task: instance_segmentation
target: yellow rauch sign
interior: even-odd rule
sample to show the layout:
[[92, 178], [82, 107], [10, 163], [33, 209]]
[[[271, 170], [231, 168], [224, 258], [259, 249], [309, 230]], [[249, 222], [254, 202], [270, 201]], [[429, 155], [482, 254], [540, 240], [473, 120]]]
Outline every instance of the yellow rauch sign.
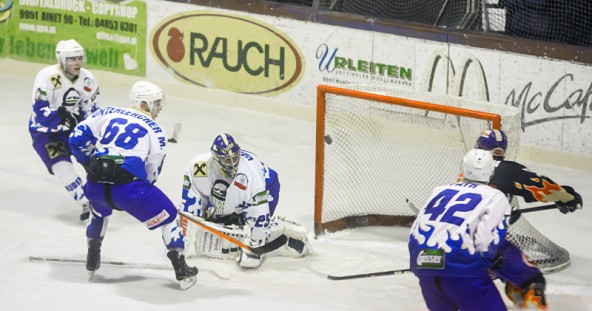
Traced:
[[182, 81], [210, 88], [222, 89], [240, 93], [274, 95], [284, 92], [297, 84], [303, 73], [303, 58], [299, 49], [284, 33], [270, 25], [248, 17], [207, 11], [181, 13], [168, 17], [155, 27], [151, 34], [149, 45], [154, 56], [166, 69], [171, 71]]

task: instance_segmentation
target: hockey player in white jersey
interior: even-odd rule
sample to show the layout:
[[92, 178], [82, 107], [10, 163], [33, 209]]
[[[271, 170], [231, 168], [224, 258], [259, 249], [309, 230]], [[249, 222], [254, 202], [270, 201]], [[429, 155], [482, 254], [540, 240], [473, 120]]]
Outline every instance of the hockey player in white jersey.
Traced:
[[489, 275], [489, 269], [494, 266], [498, 257], [498, 249], [506, 234], [511, 208], [503, 192], [486, 185], [494, 171], [494, 161], [490, 152], [473, 148], [463, 158], [463, 173], [466, 181], [446, 186], [436, 187], [420, 212], [411, 228], [409, 245], [411, 270], [419, 279], [423, 296], [428, 308], [433, 311], [444, 310], [507, 310], [501, 296]]
[[241, 148], [230, 134], [220, 134], [214, 140], [209, 152], [195, 156], [188, 165], [184, 177], [181, 209], [207, 221], [209, 226], [243, 241], [249, 247], [262, 249], [264, 255], [260, 256], [239, 248], [200, 227], [184, 225], [188, 232], [188, 240], [192, 241], [188, 246], [188, 251], [195, 255], [226, 259], [236, 259], [239, 266], [246, 268], [257, 268], [265, 257], [277, 256], [300, 257], [308, 255], [309, 247], [306, 229], [295, 222], [274, 215], [279, 199], [280, 184], [277, 173], [262, 162], [255, 154]]
[[184, 255], [184, 239], [176, 208], [169, 198], [158, 188], [154, 185], [160, 174], [166, 153], [166, 132], [154, 120], [162, 109], [162, 93], [159, 87], [147, 81], [139, 81], [132, 86], [130, 93], [133, 108], [106, 107], [99, 110], [78, 125], [70, 137], [70, 143], [74, 156], [87, 169], [87, 180], [84, 190], [91, 203], [91, 218], [87, 226], [86, 234], [88, 242], [88, 249], [86, 267], [91, 277], [100, 266], [100, 250], [112, 210], [125, 211], [141, 222], [150, 230], [161, 228], [163, 241], [168, 251], [167, 255], [173, 266], [177, 280], [181, 281], [181, 288], [186, 289], [196, 283], [197, 268], [187, 266]]
[[83, 47], [74, 40], [58, 41], [55, 52], [58, 64], [45, 67], [36, 75], [33, 89], [32, 112], [29, 122], [29, 129], [32, 139], [34, 148], [42, 160], [49, 173], [55, 176], [59, 182], [63, 185], [72, 197], [82, 208], [79, 220], [86, 220], [89, 216], [89, 203], [82, 190], [82, 178], [76, 173], [70, 158], [71, 151], [68, 145], [68, 136], [78, 122], [84, 119], [97, 110], [99, 90], [98, 83], [93, 74], [89, 71], [81, 67], [86, 59]]

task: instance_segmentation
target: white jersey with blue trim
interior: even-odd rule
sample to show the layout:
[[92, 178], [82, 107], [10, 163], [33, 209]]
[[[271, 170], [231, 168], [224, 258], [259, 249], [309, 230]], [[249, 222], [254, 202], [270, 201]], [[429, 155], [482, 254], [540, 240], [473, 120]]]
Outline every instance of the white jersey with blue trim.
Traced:
[[493, 262], [497, 255], [497, 249], [504, 238], [508, 227], [508, 218], [511, 212], [511, 207], [505, 195], [500, 191], [484, 184], [460, 182], [452, 185], [436, 187], [425, 205], [420, 211], [411, 229], [409, 245], [411, 270], [418, 275], [453, 275], [461, 277], [481, 277], [487, 274], [487, 270]]
[[183, 210], [215, 221], [220, 218], [234, 213], [238, 214], [245, 213], [245, 221], [252, 230], [252, 236], [254, 240], [261, 240], [269, 234], [270, 213], [266, 185], [266, 178], [269, 178], [269, 170], [257, 156], [247, 150], [242, 150], [236, 175], [233, 179], [226, 177], [213, 158], [210, 152], [200, 154], [194, 157], [187, 166], [184, 178], [182, 208]]
[[97, 111], [90, 117], [79, 124], [70, 136], [70, 144], [72, 151], [78, 162], [84, 165], [89, 161], [91, 155], [98, 156], [120, 156], [125, 157], [121, 167], [140, 179], [153, 184], [158, 179], [166, 153], [166, 132], [154, 121], [149, 113], [135, 108], [106, 107]]
[[29, 127], [31, 132], [58, 132], [69, 131], [70, 129], [59, 123], [63, 120], [57, 115], [57, 110], [60, 106], [64, 106], [69, 112], [79, 115], [83, 119], [91, 115], [94, 111], [98, 110], [99, 92], [99, 88], [98, 83], [93, 74], [89, 71], [83, 68], [80, 69], [80, 73], [77, 79], [73, 81], [67, 78], [58, 65], [52, 65], [44, 68], [38, 72], [35, 78], [32, 97], [33, 108], [29, 123]]

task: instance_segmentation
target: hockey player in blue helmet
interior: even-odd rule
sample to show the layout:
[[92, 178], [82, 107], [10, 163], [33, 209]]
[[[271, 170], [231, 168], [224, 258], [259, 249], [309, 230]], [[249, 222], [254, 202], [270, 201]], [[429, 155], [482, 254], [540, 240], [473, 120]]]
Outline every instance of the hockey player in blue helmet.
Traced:
[[262, 263], [263, 257], [281, 256], [286, 257], [301, 257], [307, 255], [309, 246], [306, 229], [294, 221], [275, 215], [279, 199], [280, 189], [278, 174], [251, 152], [241, 148], [232, 135], [225, 133], [216, 136], [209, 151], [195, 156], [188, 165], [184, 177], [181, 209], [203, 219], [219, 231], [243, 240], [244, 243], [252, 247], [265, 249], [263, 256], [257, 255], [241, 249], [199, 227], [184, 223], [190, 242], [188, 246], [188, 254], [224, 259], [235, 259], [241, 268], [256, 268]]
[[[580, 195], [570, 186], [561, 186], [549, 178], [528, 170], [524, 165], [513, 161], [505, 160], [505, 155], [508, 144], [508, 137], [502, 130], [488, 129], [481, 133], [476, 142], [476, 148], [490, 151], [496, 161], [496, 168], [489, 184], [503, 192], [512, 201], [513, 196], [521, 196], [527, 203], [534, 202], [555, 202], [560, 212], [567, 214], [581, 208], [583, 203]], [[492, 270], [493, 274], [506, 282], [506, 293], [518, 308], [534, 307], [543, 310], [548, 309], [545, 294], [545, 279], [535, 263], [525, 259], [527, 255], [506, 239], [500, 248], [499, 267]], [[521, 215], [515, 212], [512, 216], [512, 223], [518, 220]]]
[[213, 157], [219, 168], [225, 175], [227, 177], [233, 178], [238, 168], [241, 150], [239, 145], [237, 144], [232, 136], [228, 134], [221, 134], [216, 137], [210, 149]]

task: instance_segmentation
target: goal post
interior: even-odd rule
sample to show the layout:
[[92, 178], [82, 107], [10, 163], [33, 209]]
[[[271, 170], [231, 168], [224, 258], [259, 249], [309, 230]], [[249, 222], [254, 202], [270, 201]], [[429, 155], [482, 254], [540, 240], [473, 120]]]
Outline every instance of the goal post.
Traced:
[[[315, 234], [320, 235], [324, 230], [332, 232], [350, 227], [374, 225], [404, 225], [413, 221], [415, 214], [407, 204], [422, 204], [421, 195], [441, 183], [450, 182], [459, 173], [459, 161], [467, 150], [471, 148], [480, 132], [488, 127], [499, 129], [502, 123], [501, 114], [467, 108], [457, 98], [445, 100], [446, 106], [417, 93], [400, 89], [363, 85], [352, 86], [348, 88], [319, 85], [317, 89], [316, 158], [315, 195]], [[404, 183], [404, 179], [413, 180], [413, 175], [400, 178], [388, 178], [389, 170], [395, 175], [408, 162], [415, 162], [424, 156], [418, 148], [409, 145], [415, 135], [418, 139], [426, 135], [413, 134], [417, 130], [426, 132], [428, 137], [434, 133], [450, 132], [443, 141], [445, 148], [436, 155], [438, 159], [433, 160], [440, 164], [433, 169], [449, 171], [444, 178], [436, 178], [427, 172], [423, 178], [419, 172], [414, 172], [422, 182], [422, 191], [409, 191], [408, 196], [389, 189]], [[351, 191], [360, 191], [353, 200], [341, 199], [351, 195]], [[344, 166], [356, 171], [355, 177], [342, 170]], [[405, 150], [388, 147], [405, 142]], [[418, 140], [418, 144], [423, 144], [427, 153], [430, 149], [430, 145]], [[380, 189], [380, 196], [371, 194], [376, 188]], [[384, 156], [366, 156], [376, 151]], [[389, 158], [400, 165], [390, 165]], [[454, 139], [461, 145], [451, 143]], [[470, 142], [464, 142], [465, 135]], [[394, 209], [388, 205], [398, 205]]]
[[[515, 107], [442, 94], [435, 94], [379, 85], [350, 85], [343, 87], [319, 85], [317, 91], [314, 231], [316, 236], [349, 228], [378, 225], [387, 226], [410, 226], [415, 219], [417, 207], [421, 207], [435, 187], [454, 182], [460, 173], [462, 158], [475, 144], [476, 140], [483, 130], [490, 128], [503, 129], [508, 137], [507, 160], [515, 160], [520, 145], [521, 123], [521, 111]], [[507, 238], [524, 252], [546, 273], [560, 270], [568, 265], [570, 261], [568, 252], [548, 239], [531, 225], [525, 218], [521, 217], [520, 221], [509, 227]]]

